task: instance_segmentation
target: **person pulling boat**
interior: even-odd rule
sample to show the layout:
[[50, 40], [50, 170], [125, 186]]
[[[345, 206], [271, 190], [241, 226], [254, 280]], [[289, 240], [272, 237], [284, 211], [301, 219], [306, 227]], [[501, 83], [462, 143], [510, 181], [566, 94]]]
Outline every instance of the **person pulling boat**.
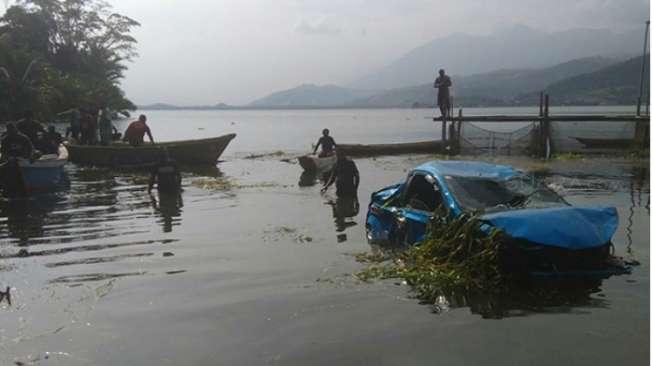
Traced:
[[130, 124], [124, 134], [123, 141], [126, 141], [133, 146], [138, 146], [144, 144], [144, 135], [147, 134], [152, 144], [155, 143], [153, 138], [149, 127], [146, 123], [147, 119], [145, 115], [140, 115], [138, 120], [131, 123]]
[[332, 156], [336, 147], [336, 143], [333, 138], [328, 134], [330, 133], [329, 129], [324, 129], [322, 132], [323, 135], [318, 141], [314, 149], [313, 154], [314, 156], [321, 145], [322, 149], [318, 157], [323, 157]]
[[331, 185], [336, 184], [336, 194], [338, 198], [347, 197], [357, 197], [357, 193], [360, 181], [360, 177], [359, 172], [355, 163], [345, 155], [345, 152], [341, 149], [336, 149], [337, 160], [333, 169], [330, 177], [321, 190], [322, 193], [325, 193]]

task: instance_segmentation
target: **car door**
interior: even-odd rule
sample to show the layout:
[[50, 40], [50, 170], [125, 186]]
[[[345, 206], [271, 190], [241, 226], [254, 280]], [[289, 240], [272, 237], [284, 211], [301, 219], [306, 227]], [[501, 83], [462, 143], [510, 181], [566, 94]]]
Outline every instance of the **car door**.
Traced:
[[443, 202], [441, 191], [436, 179], [428, 173], [416, 172], [407, 180], [407, 185], [402, 198], [402, 204], [396, 215], [398, 231], [397, 239], [400, 243], [411, 245], [424, 240], [427, 226], [433, 216], [434, 212]]

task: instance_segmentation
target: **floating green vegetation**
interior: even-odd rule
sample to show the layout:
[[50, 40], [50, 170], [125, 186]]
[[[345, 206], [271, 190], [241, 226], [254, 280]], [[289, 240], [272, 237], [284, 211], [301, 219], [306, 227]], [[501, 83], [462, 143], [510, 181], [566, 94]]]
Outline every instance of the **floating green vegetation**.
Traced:
[[433, 220], [430, 224], [427, 235], [428, 239], [419, 245], [389, 256], [382, 254], [356, 254], [356, 259], [360, 262], [370, 264], [367, 268], [355, 275], [359, 280], [366, 281], [377, 279], [400, 278], [412, 287], [419, 299], [432, 304], [441, 296], [462, 291], [498, 293], [505, 289], [506, 275], [501, 271], [499, 254], [501, 245], [501, 233], [496, 230], [487, 235], [481, 231], [478, 219], [474, 217], [461, 217], [444, 221]]
[[233, 183], [229, 179], [223, 178], [198, 178], [193, 180], [191, 184], [196, 187], [207, 190], [220, 191], [224, 191], [233, 189], [234, 187]]
[[552, 157], [553, 160], [564, 161], [583, 160], [586, 158], [583, 154], [575, 152], [568, 152], [566, 153], [554, 154]]
[[272, 241], [277, 242], [284, 238], [290, 237], [294, 241], [298, 243], [309, 243], [313, 241], [312, 237], [298, 232], [296, 228], [285, 226], [280, 226], [269, 230], [264, 231], [264, 235], [263, 237], [264, 241]]
[[207, 190], [216, 191], [224, 191], [236, 189], [270, 188], [279, 187], [286, 188], [290, 186], [285, 185], [281, 185], [277, 183], [271, 182], [263, 182], [247, 184], [240, 184], [233, 181], [227, 178], [198, 178], [193, 180], [191, 184], [196, 187]]
[[650, 150], [647, 148], [642, 148], [644, 149], [639, 149], [631, 151], [628, 155], [629, 160], [637, 161], [644, 160], [648, 163], [648, 161], [650, 158]]
[[262, 154], [251, 154], [245, 157], [244, 159], [256, 159], [270, 157], [277, 157], [285, 155], [285, 152], [280, 150], [275, 152]]

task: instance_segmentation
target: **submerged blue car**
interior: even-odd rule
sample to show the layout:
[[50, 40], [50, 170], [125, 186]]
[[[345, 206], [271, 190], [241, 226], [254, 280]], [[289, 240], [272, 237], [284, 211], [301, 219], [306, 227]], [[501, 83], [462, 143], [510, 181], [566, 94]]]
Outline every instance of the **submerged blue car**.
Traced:
[[425, 239], [427, 225], [437, 211], [454, 218], [467, 213], [480, 212], [481, 229], [488, 234], [495, 227], [506, 233], [505, 257], [511, 265], [532, 273], [583, 274], [593, 271], [604, 272], [606, 260], [610, 257], [612, 244], [611, 240], [618, 226], [618, 215], [615, 207], [573, 207], [556, 193], [530, 175], [516, 170], [509, 166], [469, 161], [431, 161], [410, 171], [405, 182], [390, 186], [372, 194], [366, 221], [367, 239], [372, 243], [389, 243], [407, 245], [414, 245]]

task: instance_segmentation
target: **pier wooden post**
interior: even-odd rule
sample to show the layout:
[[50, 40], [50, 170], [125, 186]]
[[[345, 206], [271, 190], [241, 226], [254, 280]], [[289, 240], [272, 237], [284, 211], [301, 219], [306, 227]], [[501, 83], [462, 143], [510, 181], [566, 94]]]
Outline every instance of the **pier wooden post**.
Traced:
[[540, 92], [539, 99], [539, 116], [542, 117], [543, 115], [543, 107], [544, 93], [542, 92]]
[[637, 150], [646, 148], [649, 140], [650, 130], [650, 118], [646, 119], [643, 117], [642, 119], [637, 121], [635, 127], [635, 131], [633, 141], [633, 150]]
[[462, 122], [463, 112], [462, 108], [459, 108], [458, 115], [459, 118], [458, 119], [456, 135], [456, 141], [459, 148], [460, 148], [461, 144], [461, 138]]
[[543, 115], [540, 120], [540, 156], [546, 159], [550, 158], [551, 150], [550, 128], [549, 109], [549, 95], [545, 93], [544, 98], [544, 106]]

